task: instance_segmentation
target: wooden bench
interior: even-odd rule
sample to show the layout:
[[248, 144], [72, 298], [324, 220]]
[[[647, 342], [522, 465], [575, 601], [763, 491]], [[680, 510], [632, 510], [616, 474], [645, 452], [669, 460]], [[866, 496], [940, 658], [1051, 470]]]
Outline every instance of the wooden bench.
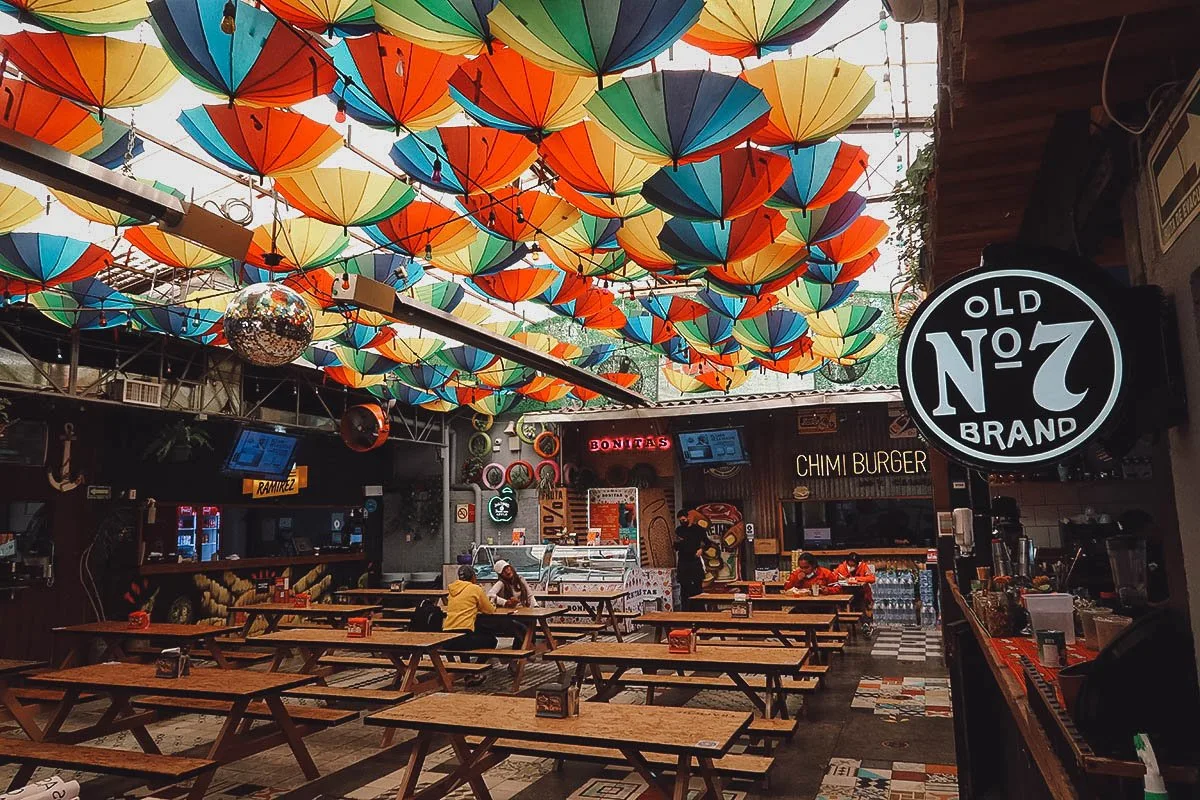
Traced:
[[[710, 676], [694, 675], [625, 673], [618, 679], [619, 683], [637, 686], [647, 686], [657, 688], [689, 688], [701, 690], [743, 690], [728, 676]], [[819, 679], [811, 677], [803, 678], [784, 678], [782, 682], [783, 690], [788, 693], [811, 693], [819, 687]], [[765, 676], [746, 676], [742, 679], [752, 689], [765, 691], [767, 687]], [[611, 680], [613, 673], [601, 673], [604, 680]]]
[[[248, 664], [266, 663], [272, 660], [274, 654], [263, 651], [235, 650], [222, 651], [223, 657], [229, 662]], [[191, 651], [192, 657], [209, 660], [214, 660], [210, 652], [204, 649]]]
[[519, 659], [528, 658], [534, 655], [535, 650], [528, 649], [496, 648], [494, 649], [485, 649], [445, 651], [440, 652], [444, 658], [448, 658], [457, 656], [464, 657], [473, 657], [505, 659]]
[[795, 717], [788, 719], [756, 717], [747, 728], [747, 733], [753, 736], [786, 739], [790, 740], [798, 730], [800, 719]]
[[341, 701], [387, 706], [399, 704], [412, 698], [413, 692], [394, 690], [357, 688], [330, 686], [308, 685], [284, 691], [283, 696], [292, 698], [330, 701]]
[[[10, 689], [10, 693], [16, 698], [24, 702], [36, 704], [45, 703], [61, 703], [65, 696], [65, 692], [56, 689], [25, 687]], [[88, 702], [97, 699], [98, 695], [94, 693], [84, 693], [79, 696], [78, 703]]]
[[857, 628], [866, 615], [862, 612], [845, 611], [836, 613], [836, 618], [839, 625], [846, 625], [850, 640], [856, 642], [857, 632]]
[[[498, 739], [492, 746], [491, 750], [508, 755], [524, 755], [546, 758], [554, 758], [560, 762], [568, 760], [607, 764], [625, 764], [625, 760], [618, 750], [598, 747], [556, 744], [542, 744], [518, 740]], [[730, 754], [713, 760], [713, 766], [722, 776], [751, 781], [762, 781], [765, 788], [769, 782], [769, 774], [774, 764], [774, 758], [769, 756]], [[673, 772], [676, 765], [675, 757], [668, 754], [644, 753], [643, 757], [653, 767], [666, 772]], [[478, 744], [479, 737], [467, 737], [468, 743]]]
[[552, 622], [549, 627], [556, 635], [560, 632], [576, 632], [585, 634], [598, 632], [604, 630], [606, 626], [604, 624], [591, 622], [587, 623], [558, 623]]
[[[322, 666], [332, 666], [346, 668], [373, 669], [395, 669], [395, 665], [390, 659], [378, 657], [356, 656], [335, 656], [323, 656], [317, 663]], [[487, 664], [481, 664], [465, 662], [452, 662], [443, 660], [443, 665], [448, 672], [457, 673], [475, 673], [484, 671], [489, 668]], [[422, 658], [420, 668], [434, 670], [432, 662], [426, 658]], [[447, 652], [442, 655], [453, 654]]]
[[376, 627], [391, 630], [405, 630], [410, 626], [411, 621], [407, 619], [395, 618], [383, 618], [381, 619], [374, 619], [372, 622], [373, 627]]
[[[584, 638], [589, 634], [574, 632], [562, 631], [556, 629], [552, 630], [556, 642], [562, 643], [577, 641]], [[544, 636], [540, 630], [535, 635], [539, 637]]]
[[[132, 701], [133, 706], [168, 713], [185, 713], [227, 715], [233, 706], [230, 701], [162, 696], [148, 696], [138, 698]], [[357, 711], [298, 705], [288, 705], [287, 709], [293, 721], [323, 727], [333, 727], [356, 719], [359, 715]], [[247, 707], [245, 715], [249, 719], [271, 720], [273, 716], [265, 701], [253, 701]]]
[[[172, 755], [165, 755], [87, 746], [37, 742], [10, 737], [0, 737], [0, 762], [9, 762], [29, 766], [43, 766], [138, 778], [154, 785], [163, 785], [191, 779], [218, 766], [217, 761]], [[15, 781], [10, 790], [20, 788]]]
[[[625, 611], [619, 610], [614, 612], [614, 616], [619, 619], [632, 619], [641, 616], [642, 612], [636, 611]], [[581, 617], [589, 619], [593, 619], [593, 615], [583, 610], [569, 610], [562, 615], [565, 617]], [[609, 615], [605, 613], [601, 615], [603, 619], [607, 619]]]

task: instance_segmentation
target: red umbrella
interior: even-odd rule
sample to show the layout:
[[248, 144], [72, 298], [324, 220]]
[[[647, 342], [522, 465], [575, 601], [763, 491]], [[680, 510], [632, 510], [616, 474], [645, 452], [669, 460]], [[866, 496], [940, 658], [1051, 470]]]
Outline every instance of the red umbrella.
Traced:
[[206, 105], [182, 111], [178, 122], [209, 155], [235, 170], [262, 176], [272, 176], [306, 171], [316, 166], [344, 144], [341, 135], [331, 126], [321, 124], [299, 113], [284, 109], [260, 108], [237, 105]]
[[363, 231], [376, 242], [413, 257], [429, 258], [436, 254], [447, 253], [469, 245], [476, 237], [477, 231], [470, 221], [462, 218], [452, 210], [438, 204], [421, 201], [414, 201], [397, 214], [375, 225], [363, 227]]
[[23, 81], [8, 78], [0, 80], [0, 125], [55, 147], [77, 154], [85, 152], [101, 143], [103, 130], [99, 122], [86, 110], [55, 94]]
[[531, 268], [509, 268], [495, 274], [474, 276], [468, 280], [489, 296], [513, 304], [528, 300], [540, 294], [551, 286], [560, 273], [556, 269]]
[[463, 205], [480, 226], [489, 232], [514, 242], [531, 242], [540, 237], [553, 236], [576, 222], [579, 218], [579, 212], [563, 199], [549, 193], [533, 190], [521, 190], [509, 187], [495, 191], [490, 194], [472, 194], [462, 198]]
[[628, 322], [625, 314], [614, 304], [610, 304], [608, 307], [584, 319], [582, 324], [586, 327], [597, 330], [616, 330], [621, 328]]
[[[625, 388], [630, 388], [641, 378], [640, 374], [635, 373], [607, 372], [599, 375]], [[579, 386], [575, 386], [572, 391], [575, 396], [584, 402], [588, 402], [600, 396], [598, 392], [592, 391]]]
[[426, 130], [448, 121], [460, 110], [448, 94], [447, 80], [464, 60], [460, 57], [425, 48], [389, 34], [374, 33], [363, 37], [343, 39], [330, 50], [334, 65], [346, 77], [338, 79], [333, 95], [344, 100], [347, 114], [370, 126], [396, 130]]

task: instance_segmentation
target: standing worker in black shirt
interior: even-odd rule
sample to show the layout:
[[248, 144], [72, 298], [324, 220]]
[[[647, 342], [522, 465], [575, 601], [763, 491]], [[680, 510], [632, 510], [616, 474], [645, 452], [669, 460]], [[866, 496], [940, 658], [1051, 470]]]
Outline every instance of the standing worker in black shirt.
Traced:
[[674, 549], [677, 555], [677, 574], [681, 589], [680, 598], [680, 610], [693, 610], [690, 598], [702, 591], [704, 572], [702, 557], [703, 548], [707, 542], [707, 537], [703, 528], [689, 520], [688, 511], [680, 511], [677, 515], [677, 527], [675, 531]]

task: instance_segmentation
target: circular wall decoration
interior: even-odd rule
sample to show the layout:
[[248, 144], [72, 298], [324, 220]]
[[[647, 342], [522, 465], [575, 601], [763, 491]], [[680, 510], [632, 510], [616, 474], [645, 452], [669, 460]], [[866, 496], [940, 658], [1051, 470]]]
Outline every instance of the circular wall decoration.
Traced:
[[533, 467], [528, 461], [522, 460], [516, 460], [510, 464], [505, 472], [505, 483], [509, 486], [516, 490], [527, 488], [532, 485], [535, 479]]
[[543, 459], [550, 459], [555, 457], [559, 453], [561, 445], [559, 438], [555, 433], [548, 431], [542, 431], [535, 438], [532, 444], [533, 452]]
[[492, 452], [492, 442], [487, 433], [481, 432], [476, 432], [468, 439], [467, 446], [468, 451], [472, 456], [479, 457], [485, 456]]
[[576, 463], [568, 462], [562, 466], [561, 473], [561, 484], [568, 487], [573, 487], [578, 483], [580, 469]]
[[490, 431], [494, 423], [494, 417], [490, 414], [480, 412], [476, 412], [471, 419], [472, 427], [477, 431], [482, 432], [486, 432]]
[[506, 476], [506, 470], [504, 466], [498, 463], [492, 462], [483, 467], [480, 475], [482, 484], [486, 489], [497, 490], [504, 484]]
[[516, 426], [516, 434], [521, 441], [527, 444], [532, 444], [539, 433], [543, 430], [539, 423], [528, 421], [526, 416], [522, 415], [517, 421]]
[[548, 482], [552, 487], [561, 483], [562, 473], [556, 461], [547, 459], [540, 462], [536, 465], [535, 470], [536, 479], [539, 484]]
[[174, 624], [192, 624], [195, 620], [194, 606], [191, 600], [187, 597], [181, 595], [172, 602], [167, 612], [167, 621]]

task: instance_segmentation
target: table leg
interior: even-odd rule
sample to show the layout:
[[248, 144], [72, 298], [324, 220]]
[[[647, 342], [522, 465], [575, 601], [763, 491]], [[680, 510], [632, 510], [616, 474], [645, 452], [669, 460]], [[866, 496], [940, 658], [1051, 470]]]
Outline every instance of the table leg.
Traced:
[[[244, 623], [240, 632], [241, 637], [244, 638], [248, 637], [254, 624], [257, 620], [259, 616], [259, 612], [246, 611], [246, 618]], [[236, 614], [236, 609], [232, 612]]]
[[[522, 658], [517, 660], [512, 687], [513, 695], [519, 692], [525, 668], [528, 658]], [[531, 652], [535, 652], [535, 626], [531, 624], [526, 626], [521, 648]]]
[[673, 800], [687, 800], [691, 774], [691, 755], [686, 753], [680, 755], [677, 760], [676, 774], [674, 786]]
[[43, 733], [37, 722], [33, 707], [23, 705], [19, 699], [5, 681], [0, 678], [0, 706], [12, 717], [31, 740], [37, 742], [42, 741]]
[[772, 690], [775, 696], [775, 706], [778, 710], [780, 719], [789, 719], [789, 713], [786, 702], [786, 693], [783, 686], [783, 676], [779, 673], [775, 673], [767, 675], [768, 689], [768, 702], [770, 699]]
[[294, 723], [281, 699], [278, 695], [269, 695], [264, 698], [273, 718], [280, 728], [295, 758], [306, 778], [310, 781], [320, 777], [320, 773], [303, 742], [303, 738]]
[[758, 696], [757, 692], [747, 683], [741, 674], [731, 670], [726, 673], [734, 683], [751, 701], [760, 713], [764, 713], [767, 717], [771, 717], [770, 708], [770, 686], [766, 686], [768, 698], [766, 702]]
[[776, 628], [771, 630], [773, 637], [779, 641], [784, 647], [793, 647], [794, 645], [789, 636], [784, 634], [781, 629]]
[[214, 636], [201, 640], [201, 644], [207, 648], [211, 656], [219, 668], [224, 669], [235, 669], [234, 665], [227, 660], [224, 653], [223, 647]]
[[414, 795], [422, 767], [431, 745], [432, 735], [429, 731], [421, 731], [414, 742], [406, 769], [405, 776], [397, 792], [397, 800], [411, 800]]
[[640, 752], [632, 749], [620, 748], [620, 752], [626, 760], [633, 768], [636, 773], [646, 782], [649, 787], [654, 787], [665, 788], [659, 775], [657, 775], [645, 759]]
[[[301, 674], [312, 674], [319, 669], [319, 659], [327, 652], [327, 648], [321, 647], [298, 647], [303, 662], [300, 670]], [[322, 676], [321, 682], [323, 685], [324, 681]]]
[[83, 656], [86, 646], [87, 641], [86, 637], [78, 636], [72, 636], [72, 643], [63, 659], [56, 664], [56, 669], [62, 670], [85, 662]]
[[617, 642], [623, 642], [623, 635], [620, 629], [620, 625], [616, 613], [612, 599], [605, 599], [599, 606], [599, 610], [603, 611], [606, 606], [609, 620], [609, 624], [613, 631]]
[[454, 682], [445, 668], [440, 652], [435, 648], [429, 651], [428, 655], [440, 682], [444, 690], [448, 692], [454, 692]]
[[[546, 643], [546, 653], [555, 650], [558, 646], [552, 630], [550, 627], [548, 618], [541, 617], [537, 620], [537, 624], [545, 639]], [[566, 673], [566, 666], [560, 661], [555, 661], [556, 666], [561, 675]]]
[[[472, 752], [462, 735], [450, 736], [451, 745], [460, 763], [460, 768], [478, 762], [487, 752], [491, 745], [486, 739]], [[492, 800], [490, 793], [481, 772], [469, 770], [466, 779], [475, 796], [479, 800]]]
[[[451, 743], [459, 757], [460, 764], [451, 774], [415, 793], [397, 795], [404, 800], [441, 800], [461, 784], [466, 783], [470, 784], [475, 796], [484, 800], [490, 800], [491, 797], [483, 780], [482, 773], [496, 764], [504, 760], [505, 756], [489, 752], [497, 737], [485, 737], [472, 752], [461, 735], [451, 735]], [[406, 784], [410, 777], [414, 788], [416, 778], [410, 775], [406, 777]]]
[[264, 632], [265, 633], [269, 634], [277, 631], [284, 615], [282, 612], [266, 613], [264, 616], [267, 621], [267, 626]]
[[80, 690], [76, 688], [69, 688], [65, 690], [63, 699], [56, 708], [50, 720], [43, 730], [43, 740], [51, 740], [59, 731], [78, 701], [80, 694]]
[[697, 757], [699, 771], [704, 781], [706, 792], [700, 800], [706, 797], [712, 800], [722, 800], [723, 796], [723, 790], [720, 778], [715, 769], [711, 758], [705, 757]]
[[588, 702], [606, 702], [621, 691], [620, 679], [627, 670], [627, 666], [617, 666], [611, 677], [606, 682], [603, 678], [598, 664], [591, 664], [590, 667], [596, 687], [596, 693]]
[[417, 678], [419, 670], [421, 658], [420, 652], [414, 652], [408, 658], [407, 666], [402, 675], [398, 669], [397, 676], [391, 687], [394, 689], [400, 688], [404, 691], [413, 691], [417, 683]]

